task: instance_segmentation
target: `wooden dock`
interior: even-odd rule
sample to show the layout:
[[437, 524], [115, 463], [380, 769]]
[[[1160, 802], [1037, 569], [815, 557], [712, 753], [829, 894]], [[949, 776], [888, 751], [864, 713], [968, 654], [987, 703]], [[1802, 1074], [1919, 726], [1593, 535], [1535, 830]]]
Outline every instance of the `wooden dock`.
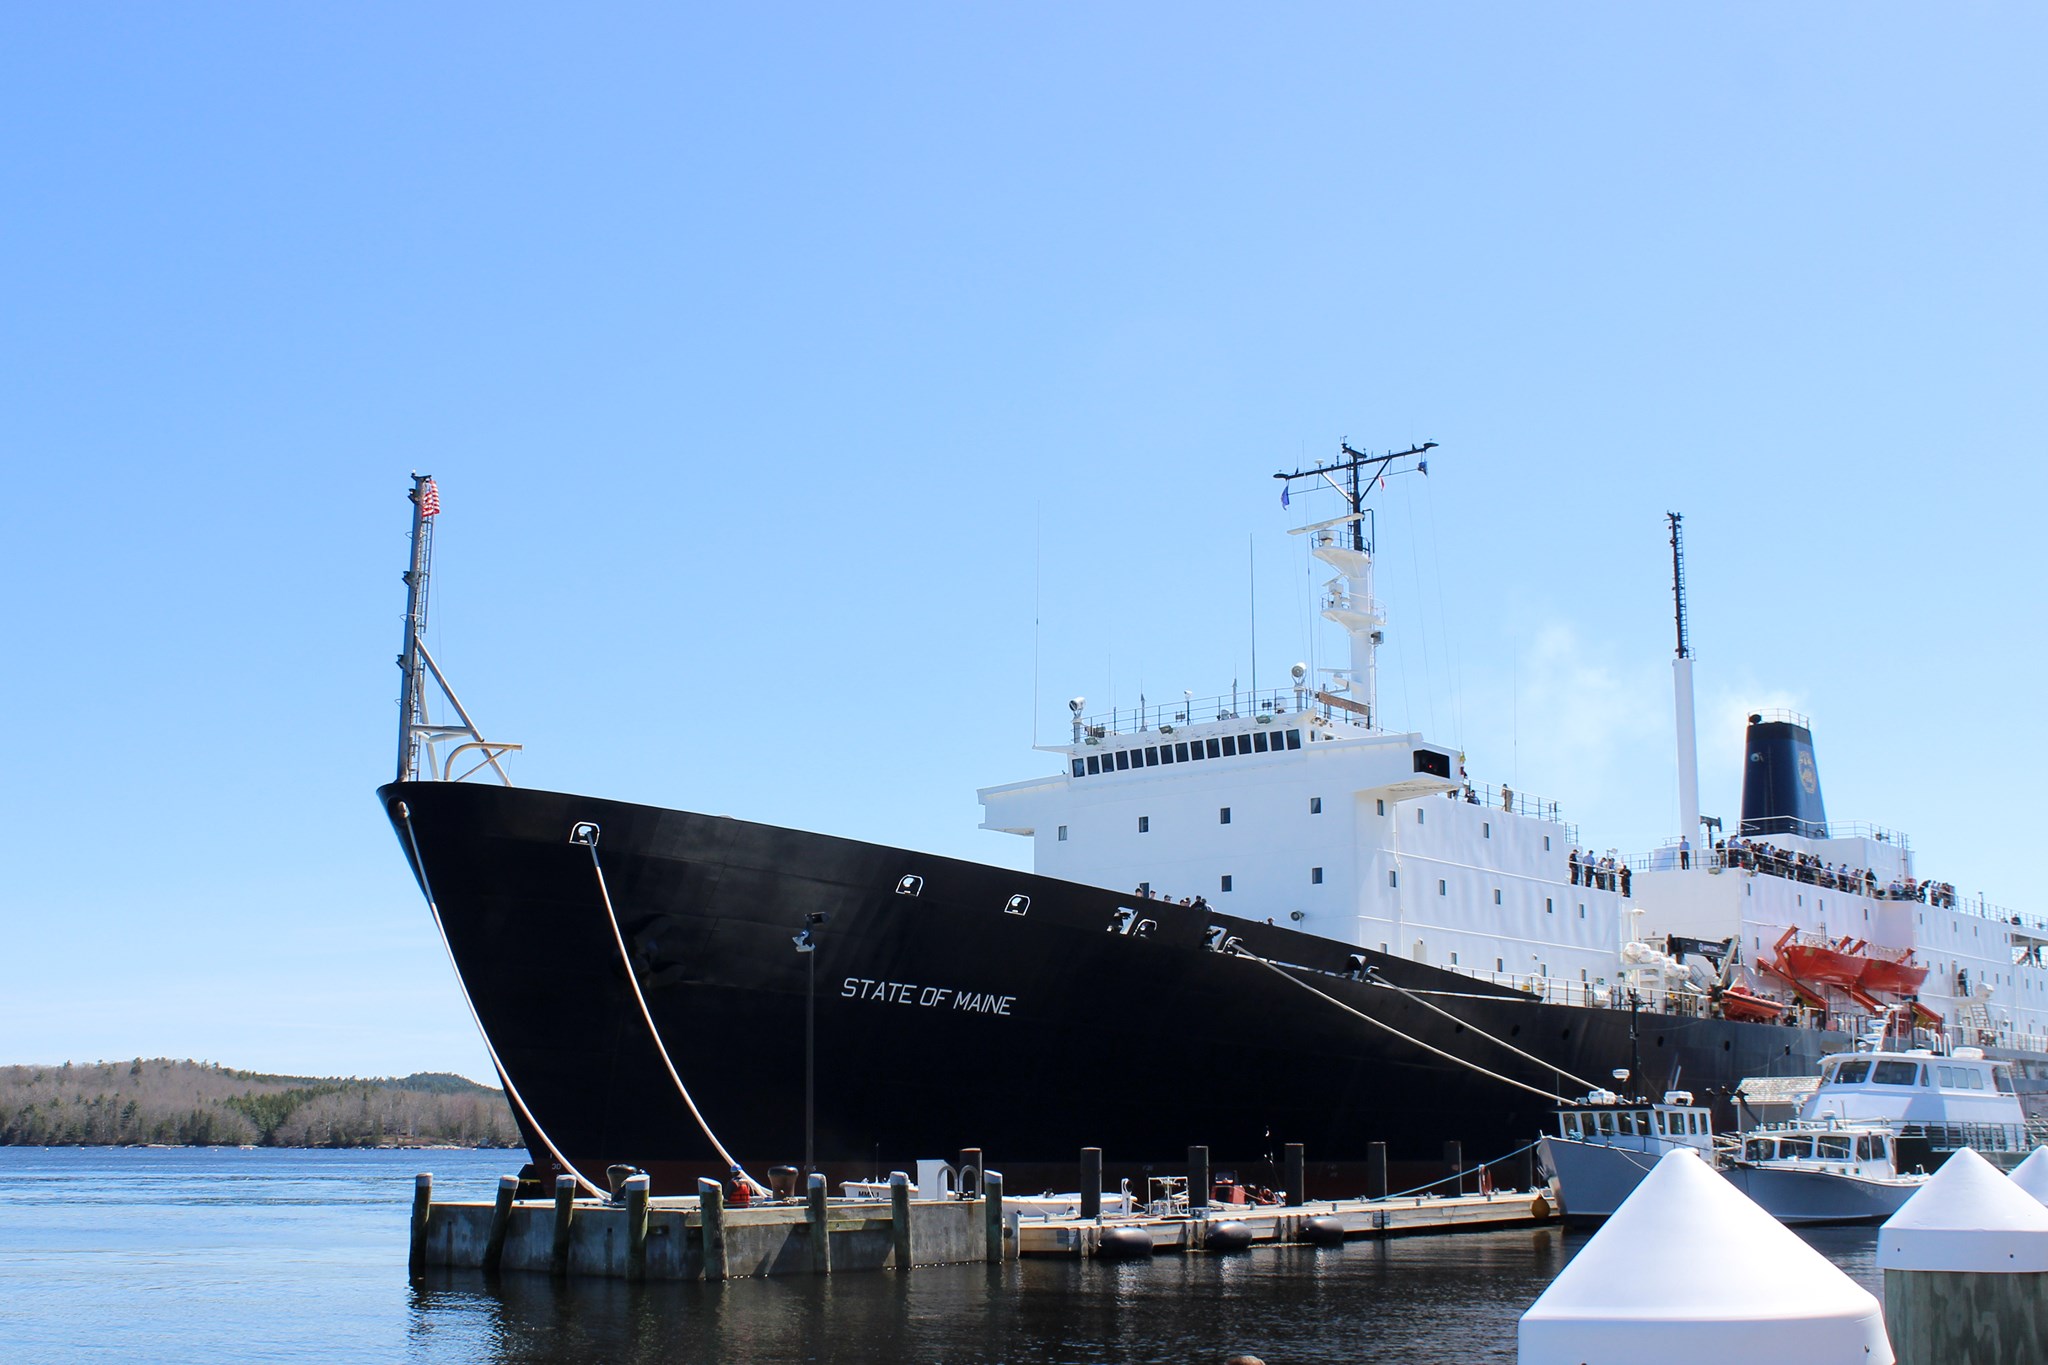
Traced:
[[417, 1277], [436, 1267], [646, 1280], [719, 1279], [1005, 1261], [1021, 1256], [1095, 1257], [1210, 1252], [1292, 1244], [1339, 1246], [1346, 1240], [1533, 1226], [1551, 1221], [1558, 1211], [1545, 1191], [1263, 1205], [1218, 1204], [1203, 1208], [1089, 1218], [1042, 1218], [1005, 1204], [1000, 1172], [988, 1171], [977, 1197], [913, 1201], [906, 1176], [892, 1176], [888, 1200], [826, 1198], [823, 1177], [814, 1177], [803, 1199], [728, 1209], [717, 1184], [703, 1181], [698, 1197], [651, 1199], [644, 1176], [629, 1180], [617, 1200], [581, 1199], [564, 1176], [552, 1201], [518, 1200], [514, 1178], [504, 1177], [495, 1202], [434, 1202], [430, 1174], [417, 1178], [412, 1222], [411, 1271]]

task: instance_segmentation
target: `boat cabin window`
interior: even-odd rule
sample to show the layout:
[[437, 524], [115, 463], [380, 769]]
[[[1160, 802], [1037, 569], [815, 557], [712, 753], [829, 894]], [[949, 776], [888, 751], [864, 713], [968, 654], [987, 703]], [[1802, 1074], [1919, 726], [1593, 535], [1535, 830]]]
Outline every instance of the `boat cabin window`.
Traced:
[[1872, 1080], [1875, 1084], [1909, 1086], [1916, 1085], [1920, 1068], [1916, 1063], [1899, 1060], [1888, 1059], [1878, 1061], [1873, 1068]]
[[1610, 1112], [1603, 1112], [1595, 1115], [1598, 1134], [1605, 1136], [1612, 1136], [1615, 1132], [1615, 1115]]
[[1850, 1085], [1862, 1083], [1869, 1075], [1871, 1064], [1868, 1059], [1852, 1059], [1842, 1063], [1832, 1074], [1832, 1083]]
[[2005, 1066], [1995, 1066], [1992, 1071], [1996, 1090], [2001, 1093], [2008, 1094], [2016, 1094], [2010, 1068]]
[[1885, 1139], [1881, 1136], [1864, 1135], [1857, 1138], [1857, 1157], [1862, 1160], [1882, 1160], [1887, 1156]]
[[1851, 1159], [1854, 1139], [1847, 1135], [1824, 1135], [1817, 1139], [1818, 1153], [1819, 1159], [1833, 1161], [1847, 1161]]
[[1775, 1140], [1768, 1138], [1752, 1138], [1745, 1143], [1744, 1154], [1746, 1160], [1757, 1162], [1768, 1161], [1774, 1156]]

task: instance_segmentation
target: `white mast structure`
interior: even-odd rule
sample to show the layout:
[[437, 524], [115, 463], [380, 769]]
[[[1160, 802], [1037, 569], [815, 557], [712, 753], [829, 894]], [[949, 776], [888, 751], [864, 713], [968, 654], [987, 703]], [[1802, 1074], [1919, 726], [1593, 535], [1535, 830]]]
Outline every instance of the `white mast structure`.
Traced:
[[[396, 781], [464, 779], [488, 766], [506, 786], [513, 785], [498, 758], [521, 748], [518, 744], [484, 741], [425, 644], [433, 525], [440, 508], [438, 492], [431, 476], [414, 473], [409, 499], [413, 503], [410, 564], [404, 578], [408, 588], [403, 647], [397, 661], [402, 673]], [[428, 714], [426, 681], [430, 676], [461, 723], [456, 725], [432, 723]], [[482, 757], [459, 777], [453, 774], [454, 759], [466, 753], [478, 753]], [[447, 740], [461, 740], [442, 760], [437, 747]]]
[[1692, 653], [1689, 644], [1682, 550], [1682, 515], [1671, 511], [1667, 515], [1672, 553], [1676, 633], [1674, 669], [1679, 810], [1681, 836], [1689, 841], [1692, 834], [1700, 833]]
[[[1415, 471], [1427, 475], [1426, 451], [1435, 448], [1436, 442], [1425, 442], [1406, 450], [1382, 454], [1365, 453], [1340, 442], [1341, 458], [1334, 463], [1274, 474], [1284, 484], [1282, 505], [1287, 505], [1294, 479], [1321, 479], [1344, 498], [1347, 510], [1343, 516], [1296, 529], [1293, 533], [1313, 535], [1312, 552], [1340, 574], [1325, 585], [1323, 617], [1342, 627], [1351, 642], [1349, 670], [1324, 670], [1335, 675], [1330, 689], [1316, 693], [1319, 702], [1361, 716], [1367, 729], [1381, 729], [1376, 682], [1376, 649], [1383, 640], [1386, 620], [1372, 593], [1374, 538], [1366, 535], [1365, 493], [1382, 480], [1396, 461], [1416, 456]], [[1342, 534], [1329, 533], [1342, 526]]]

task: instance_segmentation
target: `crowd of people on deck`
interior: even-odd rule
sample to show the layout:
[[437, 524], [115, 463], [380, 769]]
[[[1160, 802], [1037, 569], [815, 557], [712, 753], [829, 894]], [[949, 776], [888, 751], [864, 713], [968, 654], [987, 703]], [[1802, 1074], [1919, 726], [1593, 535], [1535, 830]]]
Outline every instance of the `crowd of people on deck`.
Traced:
[[1626, 862], [1618, 859], [1612, 854], [1598, 856], [1589, 848], [1582, 856], [1578, 848], [1573, 848], [1567, 859], [1571, 885], [1582, 885], [1598, 890], [1618, 891], [1624, 898], [1631, 897], [1632, 872]]
[[1183, 896], [1176, 900], [1170, 896], [1161, 894], [1152, 889], [1149, 883], [1142, 883], [1135, 888], [1134, 894], [1140, 899], [1162, 901], [1168, 904], [1176, 904], [1206, 911], [1211, 908], [1205, 897], [1200, 895], [1192, 897]]
[[1784, 850], [1769, 843], [1737, 836], [1716, 845], [1724, 866], [1743, 869], [1885, 900], [1912, 901], [1950, 909], [1956, 904], [1953, 884], [1896, 877], [1881, 887], [1873, 870], [1828, 863], [1812, 855]]

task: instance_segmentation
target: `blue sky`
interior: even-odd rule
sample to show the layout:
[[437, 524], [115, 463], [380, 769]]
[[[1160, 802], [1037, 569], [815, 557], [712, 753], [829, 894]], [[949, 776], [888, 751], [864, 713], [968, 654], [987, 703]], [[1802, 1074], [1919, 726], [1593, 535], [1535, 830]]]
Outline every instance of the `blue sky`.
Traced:
[[1309, 653], [1309, 575], [1269, 475], [1337, 447], [1437, 440], [1429, 481], [1390, 485], [1381, 529], [1387, 713], [1466, 748], [1475, 777], [1554, 797], [1600, 847], [1643, 848], [1673, 832], [1666, 509], [1687, 514], [1706, 812], [1735, 813], [1741, 714], [1775, 704], [1812, 714], [1830, 813], [1908, 830], [1928, 874], [2037, 910], [2043, 613], [2037, 597], [2044, 359], [2042, 16], [2009, 6], [814, 7], [15, 7], [0, 16], [0, 439], [7, 640], [0, 1062], [171, 1054], [286, 1072], [489, 1071], [372, 791], [391, 768], [408, 470], [433, 471], [443, 491], [432, 643], [486, 729], [523, 744], [518, 779], [1016, 863], [1024, 844], [978, 830], [974, 788], [1036, 774], [1073, 694], [1098, 707], [1250, 682], [1248, 558], [1256, 559], [1261, 682]]

